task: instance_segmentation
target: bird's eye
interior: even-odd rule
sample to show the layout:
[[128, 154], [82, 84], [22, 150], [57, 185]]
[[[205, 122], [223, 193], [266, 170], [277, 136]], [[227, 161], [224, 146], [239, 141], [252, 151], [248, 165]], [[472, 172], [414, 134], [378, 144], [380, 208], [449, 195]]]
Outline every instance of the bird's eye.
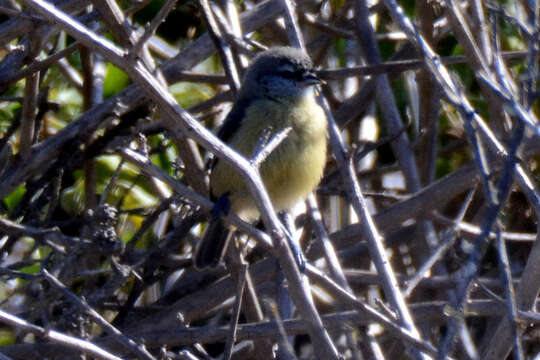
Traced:
[[292, 79], [297, 78], [297, 76], [296, 72], [289, 70], [284, 70], [280, 72], [280, 74], [281, 76], [288, 79]]

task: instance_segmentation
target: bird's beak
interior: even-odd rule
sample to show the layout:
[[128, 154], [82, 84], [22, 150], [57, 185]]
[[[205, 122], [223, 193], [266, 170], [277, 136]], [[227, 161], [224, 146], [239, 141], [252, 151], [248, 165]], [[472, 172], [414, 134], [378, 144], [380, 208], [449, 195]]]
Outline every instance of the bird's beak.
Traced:
[[300, 82], [302, 86], [308, 86], [321, 84], [325, 84], [325, 81], [319, 78], [315, 73], [311, 72], [308, 72], [304, 73], [301, 81]]

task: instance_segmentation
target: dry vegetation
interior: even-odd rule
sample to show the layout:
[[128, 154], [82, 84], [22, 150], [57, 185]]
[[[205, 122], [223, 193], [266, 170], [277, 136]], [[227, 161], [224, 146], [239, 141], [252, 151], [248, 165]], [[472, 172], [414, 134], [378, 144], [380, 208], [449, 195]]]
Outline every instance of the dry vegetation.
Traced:
[[[535, 242], [540, 211], [537, 102], [539, 5], [534, 1], [447, 0], [431, 1], [395, 1], [332, 0], [157, 1], [127, 0], [2, 0], [0, 10], [0, 359], [360, 359], [443, 358], [472, 359], [535, 358], [540, 346], [536, 300], [540, 285], [540, 244]], [[320, 91], [329, 115], [329, 154], [324, 178], [316, 193], [293, 216], [277, 216], [271, 209], [254, 164], [226, 148], [206, 129], [214, 129], [227, 112], [247, 60], [263, 48], [286, 44], [306, 48], [327, 83]], [[213, 153], [232, 162], [245, 177], [263, 214], [261, 225], [245, 224], [231, 214], [227, 220], [239, 228], [237, 240], [229, 249], [224, 266], [212, 271], [196, 271], [190, 259], [213, 204], [208, 200], [207, 162]], [[296, 233], [308, 262], [299, 270], [281, 221]]]

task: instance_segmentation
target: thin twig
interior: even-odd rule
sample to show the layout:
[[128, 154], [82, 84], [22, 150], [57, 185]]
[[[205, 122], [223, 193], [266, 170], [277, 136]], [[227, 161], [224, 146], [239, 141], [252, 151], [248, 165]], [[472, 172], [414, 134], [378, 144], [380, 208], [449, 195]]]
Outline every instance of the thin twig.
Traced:
[[155, 360], [155, 358], [145, 349], [143, 345], [138, 344], [134, 341], [126, 336], [108, 322], [96, 311], [88, 305], [84, 299], [82, 299], [74, 294], [62, 283], [45, 269], [42, 269], [41, 273], [46, 280], [57, 289], [61, 291], [69, 300], [84, 311], [100, 326], [109, 334], [115, 336], [119, 342], [123, 344], [124, 346], [135, 354], [144, 359], [151, 360]]
[[240, 78], [233, 59], [231, 47], [223, 39], [220, 31], [215, 20], [210, 6], [208, 0], [200, 0], [201, 10], [208, 28], [208, 31], [217, 49], [223, 63], [223, 67], [229, 79], [229, 84], [232, 92], [236, 94], [240, 88]]
[[[214, 204], [206, 198], [194, 192], [193, 191], [174, 179], [163, 170], [152, 163], [144, 156], [130, 149], [122, 149], [120, 153], [124, 157], [129, 161], [135, 164], [148, 176], [157, 178], [171, 187], [179, 196], [187, 198], [191, 200], [203, 209], [209, 212], [213, 208]], [[224, 220], [229, 222], [240, 230], [261, 242], [262, 244], [266, 244], [266, 247], [270, 248], [272, 247], [271, 242], [268, 236], [240, 219], [236, 216], [232, 214], [224, 217]]]
[[[287, 137], [292, 130], [292, 127], [286, 127], [275, 134], [269, 141], [267, 136], [261, 136], [261, 143], [256, 146], [254, 153], [250, 162], [258, 169], [266, 159]], [[268, 136], [271, 134], [268, 132]]]
[[283, 7], [284, 18], [285, 22], [285, 28], [287, 32], [288, 38], [289, 43], [294, 47], [299, 48], [305, 50], [305, 43], [299, 27], [295, 9], [294, 4], [291, 0], [280, 0]]
[[141, 56], [141, 51], [142, 47], [146, 46], [147, 41], [153, 36], [158, 27], [165, 19], [168, 14], [175, 8], [176, 4], [176, 0], [167, 0], [162, 6], [159, 11], [148, 26], [146, 26], [143, 35], [140, 36], [132, 47], [130, 51], [130, 57], [132, 61], [137, 56]]
[[36, 335], [52, 342], [62, 345], [63, 347], [83, 353], [87, 353], [99, 359], [106, 360], [121, 360], [121, 358], [114, 355], [97, 346], [92, 343], [75, 337], [69, 336], [54, 330], [44, 328], [31, 324], [20, 318], [1, 310], [0, 311], [0, 322], [7, 324], [11, 326]]
[[224, 360], [230, 360], [232, 355], [233, 346], [236, 341], [236, 336], [242, 301], [246, 279], [246, 277], [248, 266], [247, 264], [241, 264], [239, 270], [237, 278], [237, 287], [235, 300], [235, 304], [233, 310], [232, 316], [230, 322], [230, 332], [227, 338], [224, 354]]
[[331, 280], [324, 276], [321, 272], [310, 265], [306, 267], [307, 274], [314, 280], [316, 280], [319, 284], [324, 285], [326, 289], [331, 291], [334, 295], [338, 297], [343, 301], [352, 305], [363, 312], [367, 316], [374, 321], [381, 323], [389, 331], [406, 342], [415, 346], [420, 350], [430, 355], [436, 355], [437, 351], [431, 344], [419, 338], [418, 334], [413, 333], [409, 330], [399, 326], [395, 323], [395, 319], [390, 319], [358, 300], [351, 294]]
[[77, 42], [74, 42], [65, 48], [42, 60], [38, 61], [34, 61], [25, 68], [15, 73], [4, 79], [0, 83], [0, 87], [7, 83], [12, 83], [17, 81], [32, 74], [43, 70], [48, 68], [59, 60], [68, 56], [79, 49], [81, 45]]
[[32, 143], [33, 143], [34, 137], [36, 118], [39, 87], [39, 81], [40, 77], [38, 72], [30, 74], [26, 79], [24, 99], [22, 114], [20, 137], [20, 145], [19, 150], [23, 159], [25, 160], [30, 156]]
[[447, 230], [442, 237], [441, 243], [430, 257], [417, 272], [414, 277], [407, 281], [407, 286], [403, 292], [404, 297], [408, 298], [425, 275], [429, 272], [436, 262], [440, 261], [445, 252], [451, 248], [457, 239], [457, 234], [458, 224], [461, 222], [471, 202], [476, 191], [474, 187], [468, 194], [466, 200], [464, 201], [459, 213], [456, 217], [454, 224], [455, 224], [452, 228]]
[[512, 282], [511, 267], [505, 242], [500, 234], [500, 230], [497, 233], [497, 248], [499, 256], [499, 262], [503, 276], [504, 287], [506, 295], [506, 299], [505, 303], [507, 307], [507, 314], [508, 320], [511, 326], [515, 349], [515, 355], [517, 360], [525, 359], [521, 339], [521, 333], [519, 329], [519, 316], [516, 301], [514, 286]]

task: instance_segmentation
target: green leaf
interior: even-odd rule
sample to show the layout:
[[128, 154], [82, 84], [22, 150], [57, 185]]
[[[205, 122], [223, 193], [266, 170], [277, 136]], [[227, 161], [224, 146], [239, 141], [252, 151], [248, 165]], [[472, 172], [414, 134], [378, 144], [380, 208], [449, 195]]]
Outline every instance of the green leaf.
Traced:
[[13, 331], [9, 329], [0, 329], [0, 346], [4, 346], [14, 344], [16, 339], [16, 337]]
[[4, 198], [4, 203], [11, 212], [19, 203], [26, 192], [26, 186], [27, 185], [23, 184], [18, 187], [10, 194]]
[[212, 96], [214, 92], [212, 88], [205, 84], [198, 84], [182, 82], [170, 86], [170, 90], [173, 95], [180, 106], [187, 108], [200, 102], [208, 99]]
[[108, 98], [113, 96], [125, 88], [129, 85], [130, 81], [126, 73], [121, 70], [117, 67], [107, 62], [107, 65], [103, 92], [104, 98]]

